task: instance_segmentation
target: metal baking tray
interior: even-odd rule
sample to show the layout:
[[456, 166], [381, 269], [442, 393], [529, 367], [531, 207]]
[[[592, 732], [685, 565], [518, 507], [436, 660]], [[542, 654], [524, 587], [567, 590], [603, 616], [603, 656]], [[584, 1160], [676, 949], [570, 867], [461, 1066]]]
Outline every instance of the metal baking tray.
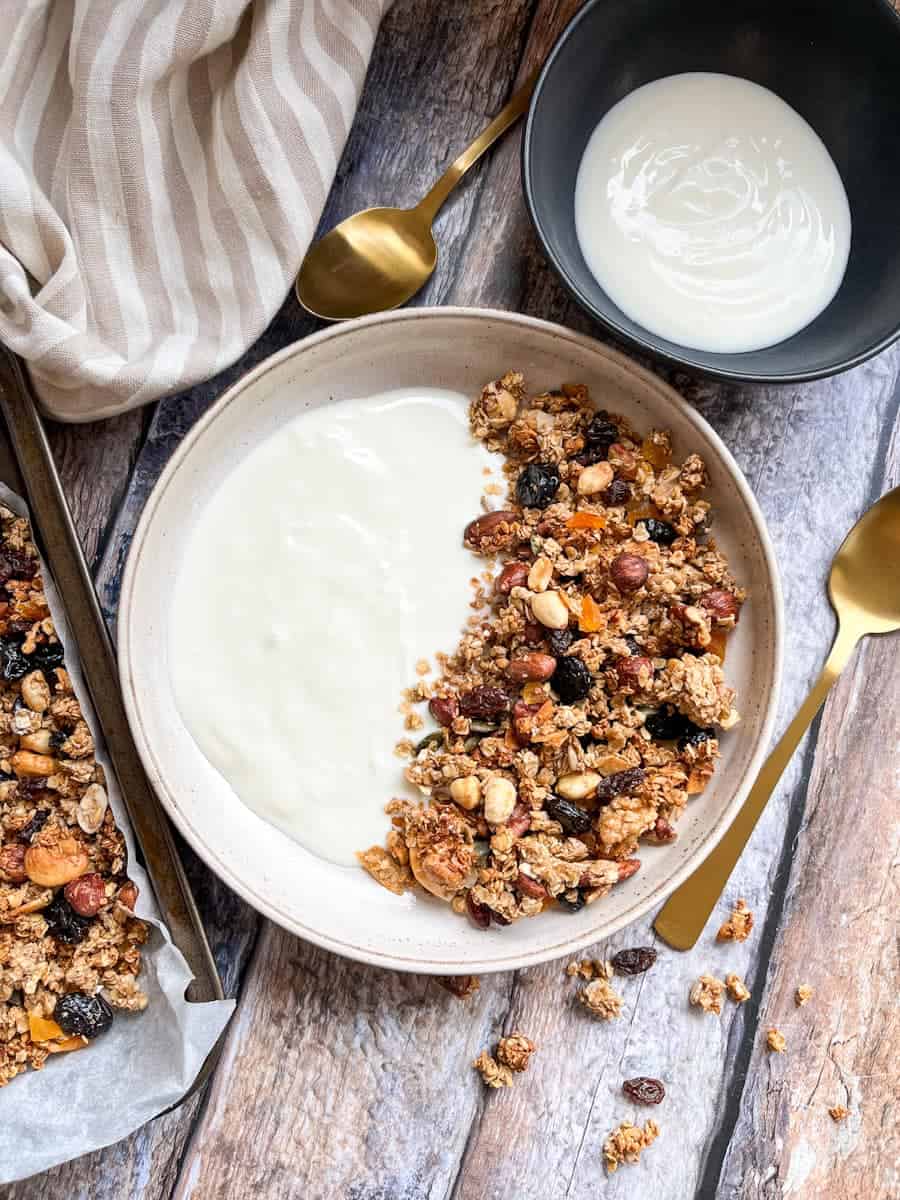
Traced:
[[[113, 648], [54, 462], [40, 414], [21, 362], [5, 348], [0, 346], [0, 479], [29, 502], [35, 535], [60, 593], [81, 660], [83, 672], [105, 741], [111, 766], [117, 775], [131, 825], [165, 923], [173, 941], [184, 956], [195, 978], [186, 993], [190, 1002], [224, 999], [223, 987], [164, 811], [148, 782], [132, 739], [123, 704]], [[218, 1053], [217, 1047], [210, 1055], [190, 1091], [195, 1090], [208, 1077]]]

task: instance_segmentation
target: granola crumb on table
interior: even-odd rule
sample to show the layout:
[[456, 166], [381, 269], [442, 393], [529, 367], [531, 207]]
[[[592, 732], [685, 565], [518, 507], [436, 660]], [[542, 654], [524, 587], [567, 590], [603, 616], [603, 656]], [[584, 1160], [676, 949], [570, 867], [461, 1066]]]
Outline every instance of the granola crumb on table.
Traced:
[[719, 1015], [722, 1010], [722, 999], [727, 986], [719, 979], [708, 974], [702, 974], [692, 986], [689, 995], [689, 1001], [692, 1006], [698, 1007], [707, 1012]]
[[802, 984], [797, 987], [795, 994], [795, 1003], [797, 1007], [803, 1007], [811, 998], [813, 994], [813, 988], [807, 984]]
[[742, 898], [737, 901], [732, 912], [729, 917], [721, 926], [717, 934], [717, 941], [735, 941], [744, 942], [749, 936], [753, 927], [753, 914], [747, 905], [745, 900]]
[[573, 978], [577, 977], [589, 982], [594, 979], [602, 979], [611, 980], [614, 974], [612, 963], [608, 961], [584, 959], [567, 964], [566, 975]]
[[531, 1056], [536, 1052], [537, 1048], [536, 1044], [519, 1031], [515, 1031], [508, 1036], [501, 1038], [498, 1044], [496, 1055], [499, 1062], [517, 1073], [523, 1072], [528, 1068]]
[[607, 1136], [603, 1146], [603, 1154], [607, 1171], [613, 1174], [621, 1163], [635, 1164], [639, 1161], [642, 1151], [651, 1145], [659, 1135], [659, 1126], [651, 1119], [646, 1122], [643, 1128], [629, 1122], [623, 1122]]
[[786, 1038], [777, 1028], [771, 1027], [767, 1032], [766, 1039], [766, 1043], [769, 1050], [776, 1053], [783, 1053], [786, 1048]]
[[836, 1105], [828, 1109], [829, 1114], [833, 1121], [837, 1123], [842, 1121], [849, 1115], [849, 1111], [844, 1105]]
[[472, 975], [461, 975], [459, 976], [441, 976], [435, 977], [437, 982], [442, 988], [458, 998], [466, 999], [480, 990], [480, 980], [478, 976]]
[[751, 994], [743, 980], [735, 973], [726, 974], [725, 983], [729, 997], [736, 1003], [742, 1003], [748, 1000]]
[[64, 650], [53, 625], [28, 521], [0, 504], [0, 1087], [29, 1068], [40, 1069], [51, 1054], [81, 1049], [112, 1023], [114, 1009], [141, 1011], [148, 1002], [137, 983], [148, 927], [132, 914], [138, 891], [127, 876], [126, 847], [109, 808], [103, 767], [95, 761], [93, 740], [64, 665]]
[[407, 690], [406, 704], [425, 703], [439, 728], [414, 747], [404, 741], [397, 751], [409, 757], [405, 777], [421, 791], [422, 803], [394, 799], [385, 807], [393, 827], [385, 845], [359, 853], [359, 861], [379, 883], [397, 893], [419, 885], [485, 930], [553, 909], [571, 914], [600, 899], [640, 868], [640, 843], [671, 843], [683, 810], [711, 779], [719, 752], [719, 733], [740, 720], [723, 669], [727, 636], [737, 623], [744, 594], [708, 532], [711, 519], [706, 468], [695, 453], [678, 462], [668, 432], [637, 433], [623, 416], [597, 410], [583, 384], [562, 384], [558, 389], [529, 397], [522, 374], [512, 371], [486, 386], [470, 408], [470, 429], [489, 449], [504, 454], [508, 495], [501, 508], [477, 513], [461, 535], [468, 549], [493, 563], [498, 574], [484, 590], [453, 655], [435, 655], [437, 678]]
[[487, 1050], [483, 1050], [473, 1062], [473, 1068], [479, 1072], [485, 1085], [490, 1088], [495, 1089], [512, 1086], [513, 1080], [513, 1073], [510, 1067], [497, 1061]]
[[603, 1020], [611, 1020], [617, 1018], [620, 1014], [623, 1001], [621, 996], [616, 993], [605, 977], [599, 977], [590, 982], [579, 991], [578, 997], [579, 1001], [588, 1011], [591, 1015]]

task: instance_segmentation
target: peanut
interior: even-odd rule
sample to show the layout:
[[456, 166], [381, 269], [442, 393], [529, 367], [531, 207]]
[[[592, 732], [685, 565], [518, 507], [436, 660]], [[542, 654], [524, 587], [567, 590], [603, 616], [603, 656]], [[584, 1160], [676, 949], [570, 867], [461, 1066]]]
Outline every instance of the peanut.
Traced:
[[19, 777], [45, 777], [55, 774], [58, 768], [58, 763], [55, 758], [25, 750], [21, 750], [12, 756], [11, 763], [14, 773]]
[[565, 774], [558, 779], [555, 790], [560, 796], [570, 800], [580, 800], [586, 798], [594, 792], [601, 780], [601, 776], [591, 771]]
[[557, 591], [550, 591], [537, 594], [531, 598], [531, 607], [534, 618], [547, 628], [556, 629], [563, 629], [567, 627], [569, 622], [569, 610]]
[[527, 586], [532, 591], [541, 593], [546, 590], [552, 578], [553, 568], [549, 559], [544, 556], [540, 556], [535, 561], [527, 575]]
[[50, 690], [43, 673], [38, 669], [23, 677], [21, 684], [21, 695], [24, 702], [31, 710], [40, 714], [44, 713], [49, 706], [51, 697]]

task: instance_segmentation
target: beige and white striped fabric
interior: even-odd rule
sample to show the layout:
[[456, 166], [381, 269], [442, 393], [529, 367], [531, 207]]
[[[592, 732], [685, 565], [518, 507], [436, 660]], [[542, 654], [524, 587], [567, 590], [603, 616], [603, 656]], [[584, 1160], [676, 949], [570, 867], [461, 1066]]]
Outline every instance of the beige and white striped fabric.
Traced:
[[283, 301], [321, 213], [351, 123], [380, 18], [389, 0], [0, 0], [0, 340], [25, 359], [47, 412], [72, 422], [112, 415], [209, 377], [237, 358], [260, 334]]

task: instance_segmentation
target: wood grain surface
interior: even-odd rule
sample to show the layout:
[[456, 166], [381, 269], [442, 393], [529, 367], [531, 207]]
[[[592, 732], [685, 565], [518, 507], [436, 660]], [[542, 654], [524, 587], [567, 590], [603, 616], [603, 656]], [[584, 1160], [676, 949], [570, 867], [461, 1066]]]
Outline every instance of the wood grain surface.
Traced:
[[[897, 1074], [896, 783], [900, 761], [898, 639], [886, 636], [861, 646], [775, 794], [702, 941], [687, 955], [658, 944], [659, 961], [648, 975], [622, 983], [624, 1015], [612, 1024], [593, 1023], [573, 1002], [575, 987], [560, 963], [484, 979], [479, 994], [460, 1002], [427, 978], [383, 972], [335, 958], [263, 922], [185, 850], [184, 854], [227, 988], [241, 998], [222, 1062], [207, 1092], [111, 1148], [2, 1191], [7, 1200], [155, 1200], [172, 1196], [193, 1200], [593, 1200], [599, 1194], [624, 1200], [886, 1199], [900, 1195]], [[782, 573], [787, 617], [787, 655], [778, 730], [787, 723], [822, 665], [834, 628], [823, 584], [836, 545], [866, 506], [900, 479], [900, 350], [895, 348], [837, 380], [780, 389], [721, 386], [660, 370], [708, 418], [735, 454], [766, 514]], [[544, 54], [577, 5], [576, 0], [484, 0], [428, 6], [397, 0], [383, 27], [356, 121], [322, 224], [324, 228], [368, 203], [412, 203]], [[114, 618], [122, 566], [145, 498], [184, 432], [231, 381], [260, 359], [315, 328], [290, 297], [268, 331], [243, 359], [214, 381], [146, 412], [96, 426], [52, 430], [54, 446], [107, 615]], [[524, 311], [598, 333], [569, 301], [537, 249], [521, 200], [516, 133], [475, 170], [439, 217], [439, 269], [416, 303], [484, 304]], [[666, 1081], [667, 1097], [654, 1115], [663, 1132], [639, 1165], [605, 1177], [599, 1152], [607, 1131], [637, 1112], [619, 1091], [623, 1077], [652, 1074]], [[508, 1092], [486, 1093], [469, 1064], [480, 1049], [517, 1026], [541, 1045], [528, 1073]], [[705, 1017], [686, 1004], [691, 980], [704, 971], [741, 973], [753, 992], [748, 1004]], [[758, 920], [748, 943], [716, 946], [713, 931], [738, 895], [746, 896]], [[628, 945], [657, 944], [647, 920], [595, 949], [598, 956]], [[774, 1024], [788, 1037], [785, 1055], [767, 1054], [764, 1031]], [[802, 1010], [792, 997], [802, 981], [816, 990]], [[835, 1103], [851, 1110], [841, 1125], [827, 1115]]]

